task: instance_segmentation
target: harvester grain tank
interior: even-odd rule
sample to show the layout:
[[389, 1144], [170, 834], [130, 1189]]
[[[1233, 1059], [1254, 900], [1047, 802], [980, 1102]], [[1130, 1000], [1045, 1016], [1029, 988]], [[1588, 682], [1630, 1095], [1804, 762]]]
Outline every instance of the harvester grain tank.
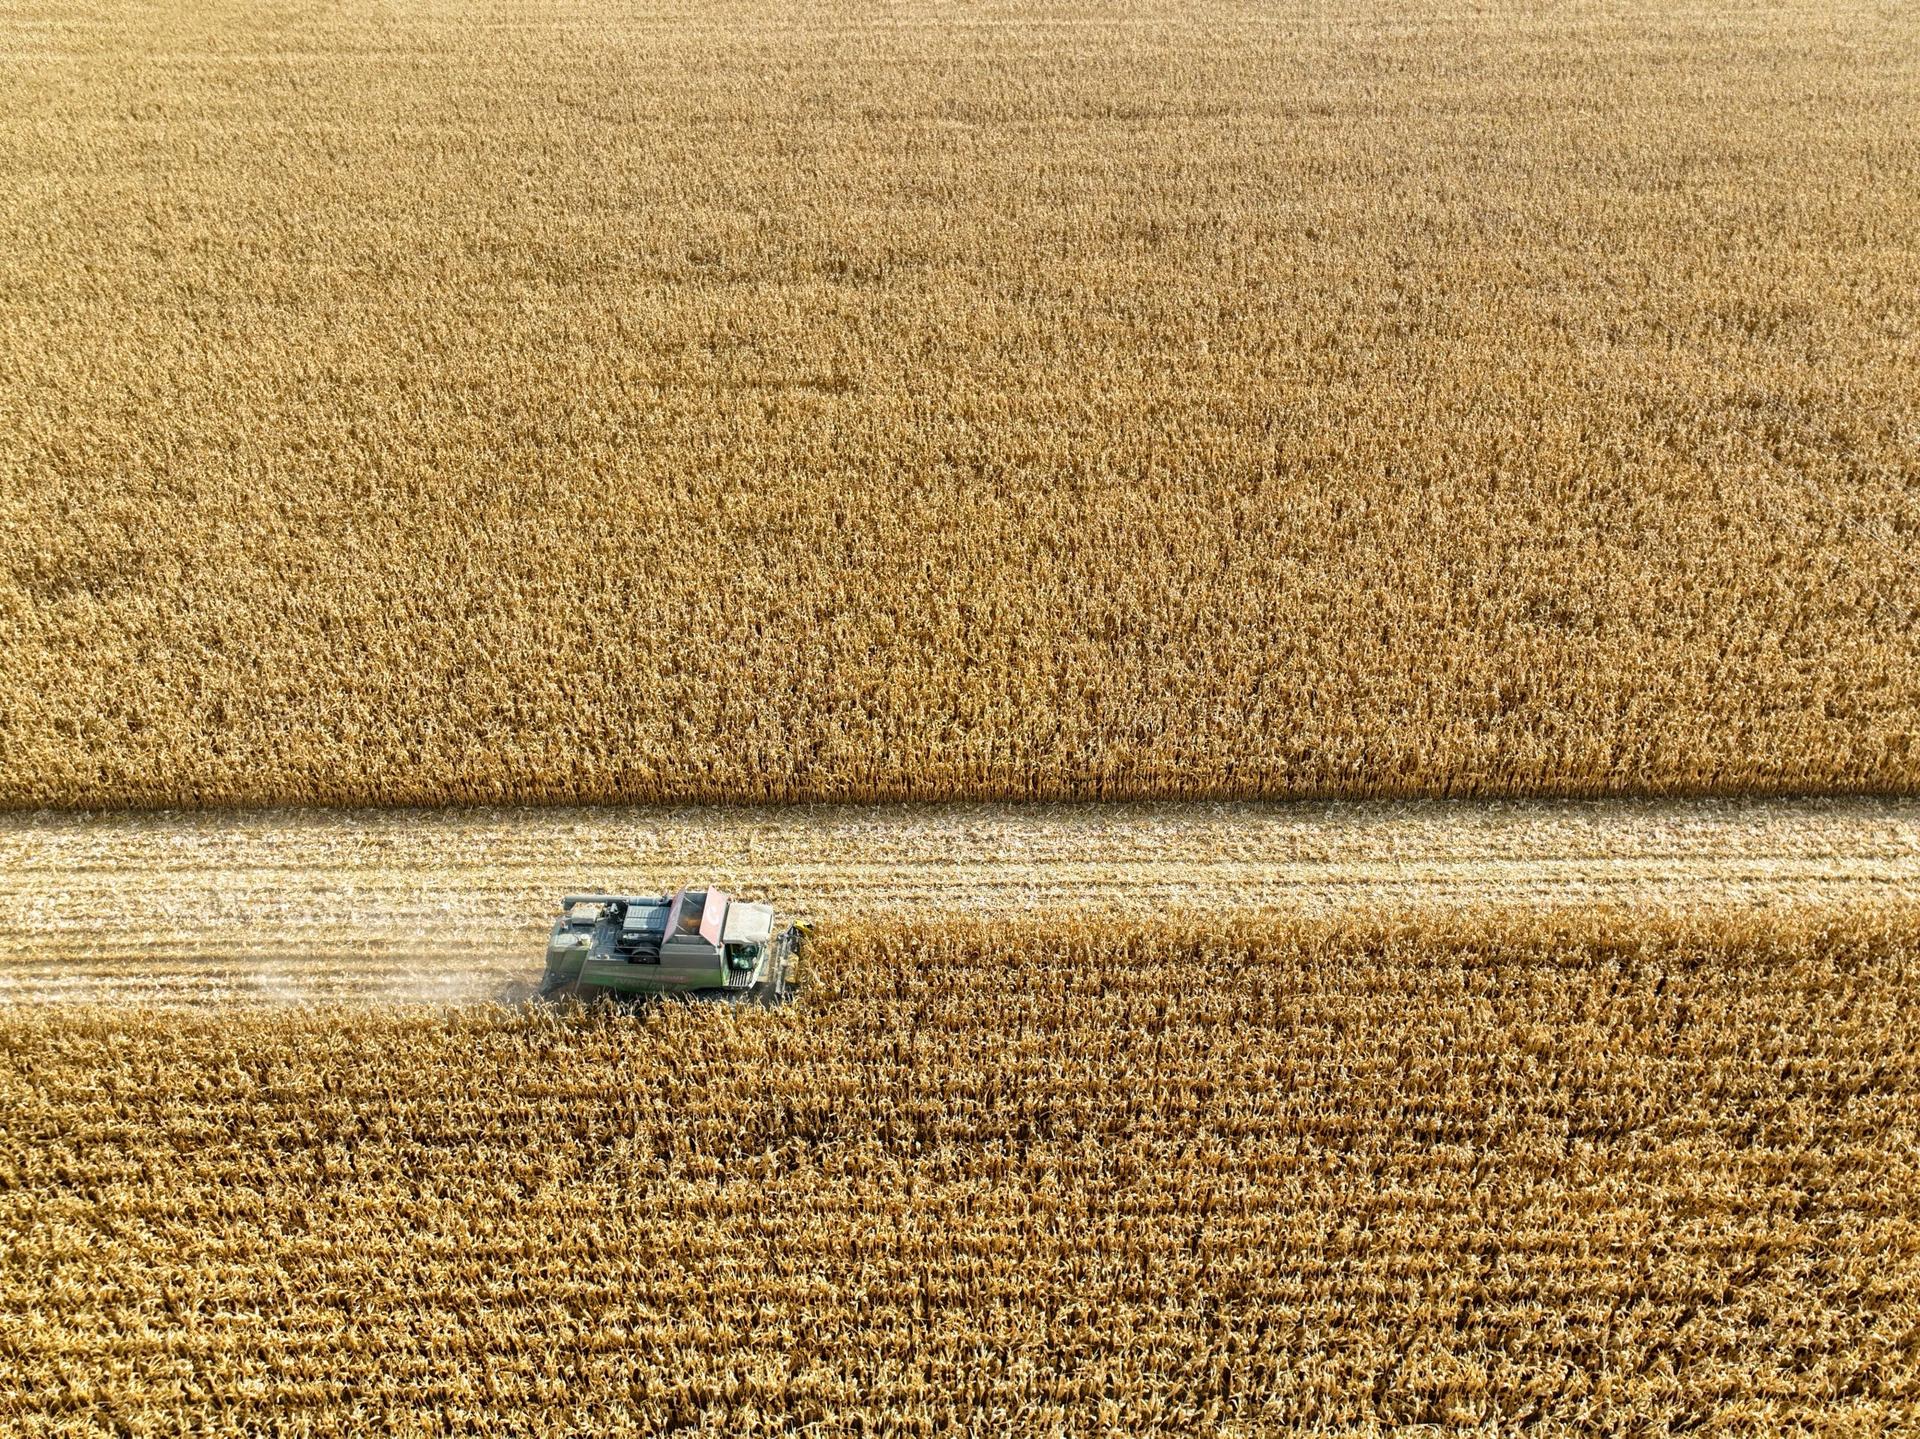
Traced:
[[775, 1004], [792, 997], [795, 965], [805, 935], [801, 925], [777, 925], [772, 905], [744, 900], [712, 887], [684, 887], [669, 895], [576, 894], [566, 896], [550, 934], [541, 996], [550, 998], [610, 996], [676, 996], [721, 1002]]

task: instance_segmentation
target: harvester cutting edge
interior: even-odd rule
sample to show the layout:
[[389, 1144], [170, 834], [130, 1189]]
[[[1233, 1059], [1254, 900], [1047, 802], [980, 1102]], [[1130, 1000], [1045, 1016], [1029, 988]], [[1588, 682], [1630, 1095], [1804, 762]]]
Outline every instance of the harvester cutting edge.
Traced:
[[711, 1002], [773, 1005], [792, 998], [795, 966], [807, 932], [798, 923], [776, 928], [773, 906], [740, 899], [714, 887], [684, 887], [670, 895], [575, 894], [566, 896], [549, 938], [541, 998], [677, 996]]

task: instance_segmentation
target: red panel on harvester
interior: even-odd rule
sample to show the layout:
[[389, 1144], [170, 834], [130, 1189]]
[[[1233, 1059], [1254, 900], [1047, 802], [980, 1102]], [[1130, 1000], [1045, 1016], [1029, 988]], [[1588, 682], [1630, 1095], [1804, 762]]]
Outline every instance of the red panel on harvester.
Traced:
[[715, 888], [707, 890], [706, 902], [699, 929], [700, 936], [708, 943], [716, 947], [720, 946], [724, 917], [729, 898], [726, 893]]

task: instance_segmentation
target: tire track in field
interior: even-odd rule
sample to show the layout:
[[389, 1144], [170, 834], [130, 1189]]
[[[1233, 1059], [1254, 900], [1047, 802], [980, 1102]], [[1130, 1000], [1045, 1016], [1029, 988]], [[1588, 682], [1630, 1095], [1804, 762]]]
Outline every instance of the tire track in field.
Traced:
[[484, 998], [537, 972], [548, 914], [566, 889], [646, 890], [700, 879], [773, 898], [791, 913], [819, 919], [943, 912], [1082, 910], [1130, 917], [1217, 909], [1309, 913], [1608, 906], [1674, 912], [1708, 907], [1851, 906], [1920, 899], [1920, 800], [1827, 800], [892, 806], [711, 809], [534, 809], [9, 817], [0, 823], [0, 1004], [125, 997], [176, 1003]]

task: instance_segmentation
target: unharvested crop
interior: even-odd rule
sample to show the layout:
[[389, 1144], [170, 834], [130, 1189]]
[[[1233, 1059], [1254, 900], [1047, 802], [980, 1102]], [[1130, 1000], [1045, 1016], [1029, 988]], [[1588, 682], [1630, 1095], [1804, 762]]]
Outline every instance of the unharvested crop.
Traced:
[[18, 2], [6, 8], [0, 122], [0, 805], [321, 801], [1915, 789], [1920, 777], [1914, 293], [1920, 292], [1920, 20], [1903, 5], [1425, 4], [627, 5]]
[[1491, 1432], [1893, 1432], [1920, 1400], [1920, 929], [1909, 910], [1629, 925], [1614, 916], [1170, 928], [964, 923], [842, 933], [823, 944], [809, 1001], [786, 1013], [298, 1012], [204, 1015], [15, 1010], [0, 1017], [0, 1423], [15, 1431], [558, 1432], [798, 1432], [1271, 1433], [1285, 1427], [1485, 1426]]

